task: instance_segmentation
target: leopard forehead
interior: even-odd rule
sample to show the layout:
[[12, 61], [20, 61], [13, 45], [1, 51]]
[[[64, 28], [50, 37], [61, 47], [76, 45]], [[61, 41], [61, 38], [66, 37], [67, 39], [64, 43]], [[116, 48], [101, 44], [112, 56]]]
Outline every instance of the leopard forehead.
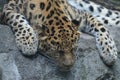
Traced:
[[71, 29], [66, 30], [68, 29], [59, 29], [61, 30], [57, 29], [58, 32], [57, 32], [53, 35], [49, 37], [48, 44], [49, 42], [52, 46], [59, 47], [60, 50], [64, 50], [68, 48], [69, 49], [71, 49], [74, 45], [75, 44], [77, 39], [78, 39], [79, 34], [76, 32], [69, 30]]

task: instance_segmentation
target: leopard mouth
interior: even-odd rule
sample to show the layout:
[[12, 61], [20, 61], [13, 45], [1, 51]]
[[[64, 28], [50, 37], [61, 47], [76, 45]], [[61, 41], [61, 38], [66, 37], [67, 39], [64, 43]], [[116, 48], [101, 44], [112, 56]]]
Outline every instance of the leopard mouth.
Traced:
[[[71, 70], [73, 65], [74, 65], [74, 58], [73, 60], [71, 59], [67, 59], [67, 60], [60, 56], [56, 55], [53, 55], [52, 53], [52, 57], [50, 52], [49, 54], [48, 52], [47, 55], [45, 52], [39, 51], [39, 54], [43, 56], [47, 59], [58, 68], [59, 71], [70, 71]], [[58, 53], [53, 53], [56, 54]], [[72, 61], [72, 62], [71, 63], [71, 61]]]
[[71, 71], [72, 67], [67, 67], [63, 66], [65, 67], [58, 67], [58, 70], [64, 72]]

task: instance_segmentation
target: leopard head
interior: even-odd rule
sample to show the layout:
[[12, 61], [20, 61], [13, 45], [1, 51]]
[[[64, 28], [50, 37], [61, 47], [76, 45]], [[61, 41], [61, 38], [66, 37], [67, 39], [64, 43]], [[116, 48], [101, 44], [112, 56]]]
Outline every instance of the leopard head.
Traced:
[[60, 26], [58, 27], [50, 26], [50, 28], [47, 27], [46, 30], [44, 28], [44, 32], [47, 32], [44, 34], [48, 34], [46, 36], [42, 37], [41, 38], [41, 45], [39, 46], [44, 53], [55, 61], [55, 62], [60, 68], [58, 69], [65, 70], [70, 70], [70, 69], [73, 65], [75, 60], [74, 51], [76, 48], [77, 41], [80, 35], [80, 33], [76, 27], [77, 26], [73, 25], [70, 21], [69, 23], [64, 24], [64, 27]]

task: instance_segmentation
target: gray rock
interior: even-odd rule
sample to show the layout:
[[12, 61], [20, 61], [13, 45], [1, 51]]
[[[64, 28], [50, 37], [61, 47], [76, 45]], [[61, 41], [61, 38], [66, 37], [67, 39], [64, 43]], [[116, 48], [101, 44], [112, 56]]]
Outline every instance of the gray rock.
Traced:
[[0, 80], [20, 80], [20, 75], [18, 71], [17, 66], [16, 67], [15, 62], [12, 56], [6, 53], [0, 53], [0, 67], [1, 71], [0, 69], [0, 74], [1, 78], [0, 76], [1, 79]]
[[[120, 61], [119, 57], [116, 63], [113, 67], [109, 67], [104, 64], [101, 59], [100, 59], [98, 50], [96, 49], [95, 40], [94, 38], [88, 35], [84, 34], [81, 35], [81, 39], [79, 40], [79, 44], [78, 48], [76, 52], [76, 61], [71, 71], [69, 72], [60, 72], [53, 63], [46, 58], [40, 55], [34, 58], [29, 58], [25, 57], [22, 55], [21, 54], [17, 48], [14, 38], [14, 36], [11, 30], [8, 26], [2, 25], [0, 25], [0, 53], [7, 53], [6, 56], [10, 54], [12, 55], [18, 69], [21, 76], [21, 80], [120, 80]], [[120, 35], [119, 33], [120, 29], [118, 28], [114, 28], [110, 29], [115, 31], [112, 31], [119, 53], [120, 51]], [[4, 70], [1, 71], [4, 73]], [[7, 66], [6, 70], [8, 68]], [[11, 68], [10, 68], [10, 69], [14, 70]], [[17, 73], [16, 75], [18, 75]], [[10, 76], [9, 74], [8, 76]]]
[[0, 80], [2, 80], [2, 68], [0, 66]]
[[105, 73], [107, 74], [104, 74], [96, 79], [97, 80], [115, 80], [115, 79], [114, 75], [110, 73]]

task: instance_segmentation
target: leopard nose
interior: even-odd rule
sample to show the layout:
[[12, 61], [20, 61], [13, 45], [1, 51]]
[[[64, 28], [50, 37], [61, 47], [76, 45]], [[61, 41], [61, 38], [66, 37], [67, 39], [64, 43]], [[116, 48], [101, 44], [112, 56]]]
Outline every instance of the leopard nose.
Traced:
[[67, 60], [63, 62], [63, 65], [66, 67], [72, 67], [74, 63], [74, 61], [72, 60]]

